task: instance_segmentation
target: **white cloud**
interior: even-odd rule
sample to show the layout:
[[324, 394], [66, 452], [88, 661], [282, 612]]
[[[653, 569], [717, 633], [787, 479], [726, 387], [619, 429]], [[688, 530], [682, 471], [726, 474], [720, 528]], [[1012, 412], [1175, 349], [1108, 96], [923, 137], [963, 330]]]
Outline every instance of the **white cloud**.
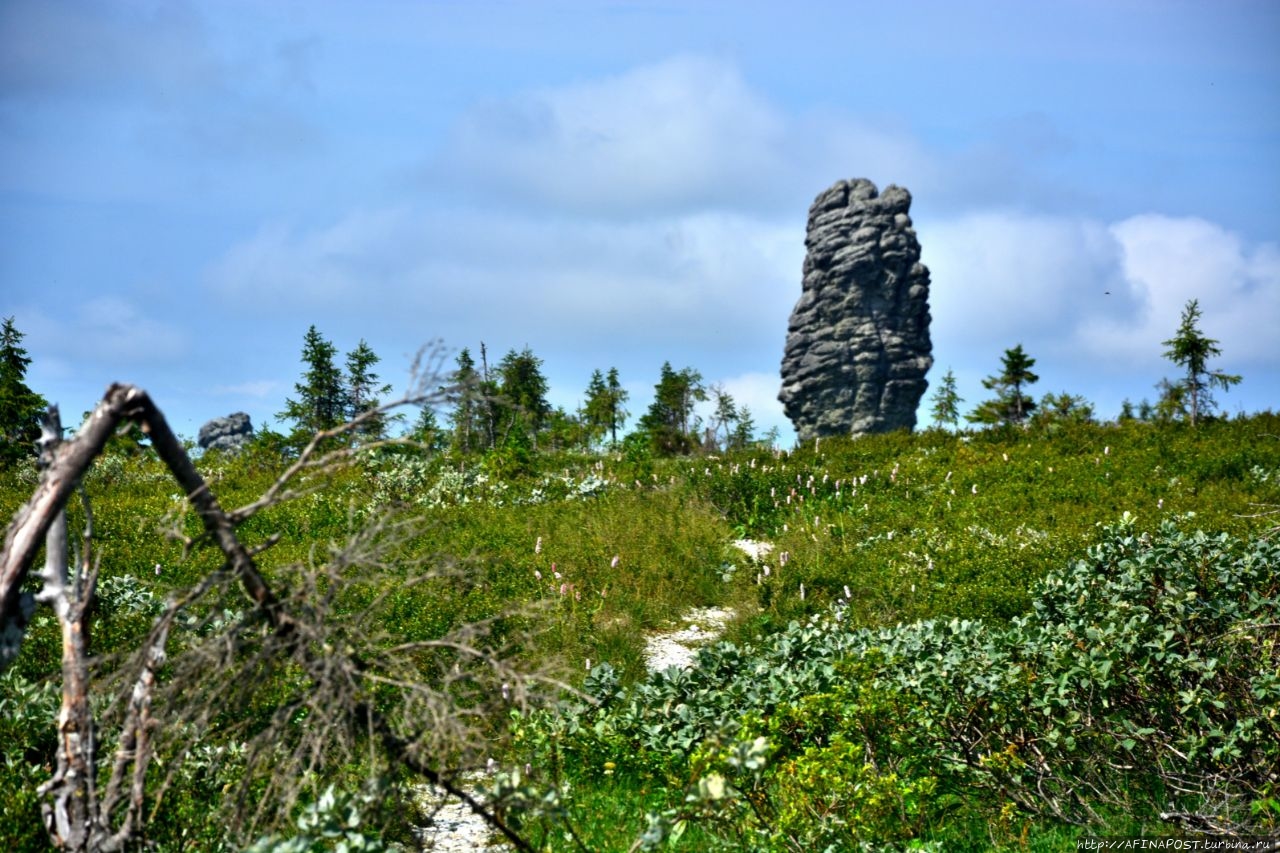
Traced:
[[1021, 341], [1051, 339], [1068, 335], [1082, 320], [1116, 311], [1131, 311], [1135, 306], [1121, 288], [1121, 246], [1104, 224], [1088, 220], [1027, 215], [1004, 212], [980, 212], [945, 221], [917, 224], [925, 262], [933, 274], [930, 296], [935, 353], [954, 349], [969, 351], [982, 346], [993, 350], [994, 354]]
[[763, 335], [775, 335], [779, 353], [787, 314], [796, 296], [802, 255], [802, 231], [745, 217], [706, 213], [634, 222], [551, 220], [476, 214], [446, 214], [400, 209], [355, 213], [329, 226], [307, 231], [272, 225], [229, 250], [208, 272], [211, 291], [230, 305], [276, 313], [304, 304], [319, 324], [327, 316], [344, 322], [376, 317], [383, 328], [413, 330], [422, 338], [440, 335], [451, 341], [483, 338], [531, 343], [572, 340], [584, 345], [606, 343], [618, 349], [648, 349], [666, 341], [695, 352], [730, 353], [761, 347]]
[[[231, 307], [287, 314], [305, 304], [309, 320], [339, 340], [366, 336], [406, 353], [434, 335], [457, 347], [489, 342], [494, 359], [508, 348], [529, 345], [568, 386], [558, 390], [571, 406], [591, 367], [619, 366], [644, 398], [662, 360], [699, 369], [751, 407], [762, 430], [786, 422], [776, 401], [778, 364], [803, 256], [801, 229], [743, 216], [707, 212], [633, 221], [532, 218], [391, 208], [359, 212], [314, 230], [269, 227], [230, 251], [210, 274], [210, 282]], [[1172, 335], [1186, 299], [1200, 298], [1206, 333], [1223, 341], [1223, 368], [1246, 374], [1249, 361], [1275, 369], [1274, 327], [1280, 324], [1280, 252], [1273, 243], [1250, 247], [1237, 235], [1204, 221], [1144, 216], [1109, 225], [1091, 219], [1022, 215], [1000, 210], [917, 224], [933, 280], [931, 299], [936, 379], [947, 366], [955, 367], [969, 404], [985, 397], [976, 380], [997, 370], [1002, 351], [1020, 342], [1037, 361], [1043, 390], [1083, 392], [1109, 412], [1124, 395], [1140, 399], [1167, 370], [1160, 342]]]
[[842, 177], [868, 176], [880, 182], [924, 181], [932, 173], [928, 156], [908, 132], [868, 127], [844, 116], [787, 113], [745, 82], [735, 65], [712, 58], [685, 56], [631, 70], [620, 75], [574, 85], [528, 92], [474, 109], [458, 122], [447, 145], [427, 171], [432, 183], [483, 191], [505, 203], [520, 202], [550, 209], [599, 216], [633, 216], [707, 209], [785, 210], [800, 214], [819, 189]]
[[1022, 342], [1043, 379], [1038, 391], [1067, 390], [1099, 400], [1108, 415], [1124, 396], [1136, 399], [1151, 395], [1154, 381], [1175, 371], [1163, 357], [1163, 341], [1174, 335], [1187, 300], [1198, 299], [1203, 313], [1201, 330], [1220, 341], [1224, 354], [1216, 366], [1255, 379], [1252, 387], [1223, 400], [1226, 405], [1248, 393], [1254, 409], [1267, 406], [1269, 378], [1280, 365], [1275, 329], [1280, 328], [1280, 247], [1273, 243], [1251, 245], [1239, 235], [1202, 219], [1144, 215], [1107, 225], [1090, 219], [1031, 216], [1003, 212], [971, 214], [951, 220], [918, 224], [926, 262], [932, 271], [931, 306], [935, 363], [933, 382], [951, 365], [961, 378], [961, 392], [970, 405], [990, 395], [978, 387], [978, 378], [997, 372], [1002, 351]]
[[404, 209], [390, 208], [371, 212], [356, 210], [329, 226], [305, 232], [281, 223], [264, 224], [254, 236], [231, 247], [209, 272], [208, 280], [215, 292], [231, 301], [262, 300], [272, 307], [303, 304], [324, 307], [358, 301], [368, 289], [379, 290], [386, 286], [388, 272], [403, 275], [414, 256], [415, 225]]
[[[300, 305], [327, 334], [375, 335], [407, 350], [437, 334], [453, 346], [532, 347], [555, 373], [617, 365], [642, 387], [664, 358], [712, 376], [736, 376], [759, 421], [777, 410], [775, 374], [789, 312], [799, 292], [805, 210], [814, 193], [837, 178], [866, 175], [881, 185], [896, 182], [933, 201], [933, 214], [915, 213], [925, 261], [931, 267], [935, 377], [949, 364], [964, 378], [994, 373], [1002, 350], [1023, 342], [1049, 388], [1093, 395], [1109, 382], [1137, 397], [1161, 374], [1161, 351], [1187, 298], [1200, 298], [1207, 332], [1222, 339], [1227, 356], [1274, 364], [1280, 253], [1274, 244], [1252, 246], [1220, 226], [1199, 220], [1144, 215], [1119, 222], [988, 205], [1066, 195], [1034, 177], [1036, 163], [1073, 145], [1048, 117], [1034, 117], [1001, 148], [984, 143], [935, 152], [890, 120], [871, 127], [848, 115], [786, 111], [746, 83], [733, 64], [684, 56], [601, 79], [529, 92], [487, 104], [464, 115], [428, 169], [429, 189], [415, 203], [358, 209], [320, 226], [270, 225], [231, 249], [209, 271], [208, 284], [232, 309], [294, 315]], [[441, 187], [458, 190], [467, 201], [442, 208]], [[963, 212], [943, 219], [938, 211], [953, 205]], [[984, 392], [961, 388], [972, 403]]]
[[1123, 273], [1132, 295], [1140, 301], [1141, 311], [1124, 321], [1097, 318], [1081, 330], [1081, 340], [1100, 357], [1152, 360], [1162, 357], [1163, 341], [1174, 336], [1187, 301], [1197, 299], [1202, 313], [1201, 330], [1221, 343], [1224, 365], [1253, 363], [1280, 368], [1280, 348], [1276, 342], [1280, 325], [1280, 246], [1272, 242], [1249, 246], [1244, 239], [1218, 225], [1196, 218], [1179, 218], [1150, 214], [1128, 218], [1110, 228], [1122, 248]]
[[577, 210], [667, 209], [711, 202], [767, 171], [786, 122], [771, 106], [747, 87], [732, 66], [700, 58], [678, 58], [608, 78], [555, 89], [547, 89], [484, 105], [468, 114], [456, 127], [442, 168], [459, 169], [506, 194], [529, 197], [554, 206]]

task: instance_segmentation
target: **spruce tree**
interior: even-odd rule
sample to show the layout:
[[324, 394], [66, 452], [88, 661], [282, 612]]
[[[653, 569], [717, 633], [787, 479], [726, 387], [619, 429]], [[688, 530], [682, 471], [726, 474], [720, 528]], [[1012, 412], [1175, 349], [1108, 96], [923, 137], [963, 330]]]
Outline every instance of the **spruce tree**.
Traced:
[[588, 427], [583, 418], [584, 414], [580, 411], [576, 414], [568, 412], [562, 407], [556, 407], [549, 416], [544, 432], [544, 441], [549, 450], [555, 451], [575, 448], [584, 450], [589, 449], [592, 443]]
[[[1185, 378], [1177, 385], [1181, 390], [1189, 422], [1194, 428], [1202, 413], [1212, 412], [1216, 404], [1209, 390], [1216, 385], [1225, 391], [1242, 380], [1240, 376], [1212, 370], [1208, 367], [1208, 359], [1222, 354], [1217, 340], [1206, 337], [1197, 326], [1201, 315], [1197, 300], [1192, 299], [1185, 306], [1177, 334], [1172, 338], [1163, 342], [1167, 349], [1163, 355], [1186, 370]], [[1169, 397], [1176, 399], [1177, 395], [1170, 392]]]
[[500, 402], [498, 423], [504, 442], [516, 433], [522, 433], [530, 440], [530, 444], [536, 449], [538, 435], [546, 426], [552, 410], [546, 398], [549, 385], [541, 370], [542, 362], [527, 347], [518, 354], [513, 348], [498, 365]]
[[629, 399], [629, 394], [621, 385], [617, 368], [615, 367], [609, 370], [606, 381], [606, 388], [608, 395], [609, 426], [612, 446], [616, 447], [618, 442], [617, 433], [624, 423], [629, 413], [623, 408], [623, 404]]
[[982, 403], [966, 418], [972, 423], [1022, 425], [1036, 408], [1036, 401], [1022, 392], [1024, 387], [1039, 381], [1039, 376], [1030, 370], [1037, 361], [1027, 355], [1020, 344], [1005, 352], [1002, 361], [1003, 372], [999, 375], [983, 379], [983, 387], [997, 392], [997, 398]]
[[[390, 392], [391, 384], [379, 384], [380, 376], [371, 369], [381, 360], [362, 338], [356, 348], [348, 353], [346, 359], [345, 400], [345, 419], [352, 420], [379, 407], [381, 396]], [[386, 419], [384, 415], [378, 414], [369, 417], [360, 428], [360, 435], [367, 440], [376, 440], [385, 437]]]
[[594, 444], [601, 441], [609, 429], [610, 419], [610, 406], [609, 391], [602, 372], [597, 368], [592, 375], [585, 393], [586, 398], [583, 410], [583, 423], [589, 444]]
[[286, 399], [285, 409], [276, 415], [282, 420], [292, 422], [293, 426], [290, 443], [299, 448], [305, 445], [315, 433], [334, 428], [346, 421], [347, 402], [342, 373], [335, 363], [336, 349], [312, 324], [305, 335], [301, 360], [306, 367], [302, 381], [295, 384], [296, 399]]
[[617, 433], [624, 423], [629, 413], [622, 406], [629, 398], [629, 394], [621, 385], [617, 368], [609, 368], [607, 378], [598, 370], [594, 371], [587, 389], [583, 417], [585, 426], [592, 442], [599, 442], [608, 433], [611, 446], [617, 447]]
[[692, 418], [694, 404], [698, 401], [707, 399], [707, 394], [701, 383], [701, 374], [691, 368], [676, 372], [668, 362], [664, 362], [659, 381], [655, 386], [655, 398], [648, 411], [640, 422], [640, 429], [647, 434], [654, 449], [663, 454], [688, 453], [695, 443], [692, 434], [695, 423]]
[[0, 465], [10, 465], [25, 457], [35, 456], [38, 452], [36, 444], [41, 432], [41, 418], [48, 405], [45, 399], [31, 390], [25, 383], [26, 372], [31, 360], [20, 343], [25, 336], [17, 328], [13, 317], [5, 318], [0, 335]]
[[755, 425], [751, 411], [745, 404], [737, 410], [734, 429], [730, 441], [730, 448], [740, 450], [745, 449], [751, 446], [755, 441], [754, 435]]
[[717, 384], [711, 387], [710, 391], [713, 404], [712, 424], [708, 431], [709, 443], [713, 444], [720, 441], [720, 433], [724, 432], [721, 446], [727, 449], [731, 446], [733, 431], [738, 419], [738, 410], [732, 397], [721, 385]]
[[457, 367], [450, 378], [450, 385], [445, 391], [447, 400], [453, 404], [453, 410], [449, 417], [455, 450], [464, 455], [480, 449], [483, 439], [482, 417], [481, 378], [476, 369], [476, 364], [468, 349], [464, 347], [456, 358]]
[[429, 405], [422, 405], [418, 418], [409, 432], [409, 438], [419, 443], [428, 451], [440, 451], [445, 445], [446, 432], [440, 426], [435, 410]]
[[1036, 414], [1031, 419], [1037, 427], [1056, 427], [1062, 424], [1082, 424], [1095, 422], [1094, 406], [1083, 395], [1074, 395], [1064, 391], [1059, 394], [1047, 393], [1040, 400]]
[[932, 399], [933, 403], [931, 411], [935, 425], [940, 427], [945, 424], [954, 427], [958, 424], [960, 415], [959, 404], [963, 402], [957, 391], [957, 382], [953, 372], [950, 367], [941, 380], [940, 384]]

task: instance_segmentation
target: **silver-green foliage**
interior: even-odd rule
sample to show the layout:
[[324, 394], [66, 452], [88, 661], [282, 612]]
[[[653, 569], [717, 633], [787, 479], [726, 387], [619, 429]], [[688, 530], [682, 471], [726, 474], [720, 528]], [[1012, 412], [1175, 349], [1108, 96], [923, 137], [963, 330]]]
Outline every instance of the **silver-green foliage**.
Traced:
[[306, 805], [297, 820], [297, 834], [289, 837], [274, 835], [261, 838], [248, 848], [246, 853], [351, 853], [386, 853], [400, 848], [386, 844], [378, 836], [364, 830], [364, 813], [373, 807], [377, 798], [375, 794], [364, 792], [357, 794], [338, 792], [330, 785], [317, 801]]
[[[583, 686], [597, 700], [551, 722], [564, 760], [613, 768], [684, 789], [684, 805], [674, 805], [664, 818], [672, 828], [685, 819], [709, 819], [740, 844], [852, 845], [866, 839], [912, 839], [934, 832], [958, 810], [996, 826], [1027, 818], [1098, 827], [1111, 815], [1198, 831], [1261, 832], [1275, 829], [1280, 791], [1280, 542], [1185, 531], [1172, 521], [1143, 533], [1127, 513], [1078, 561], [1047, 576], [1036, 588], [1031, 612], [1006, 624], [970, 620], [924, 621], [881, 630], [852, 630], [839, 610], [805, 624], [795, 624], [755, 646], [721, 643], [703, 648], [691, 670], [667, 670], [626, 691], [603, 668]], [[767, 767], [746, 772], [729, 761], [748, 744], [769, 755]], [[717, 793], [714, 816], [708, 812], [703, 780]]]
[[373, 471], [373, 504], [378, 505], [414, 505], [426, 508], [435, 508], [480, 503], [495, 506], [538, 504], [558, 500], [574, 500], [594, 497], [604, 494], [610, 483], [596, 473], [551, 475], [515, 484], [481, 470], [448, 468], [430, 459], [405, 457], [378, 464]]

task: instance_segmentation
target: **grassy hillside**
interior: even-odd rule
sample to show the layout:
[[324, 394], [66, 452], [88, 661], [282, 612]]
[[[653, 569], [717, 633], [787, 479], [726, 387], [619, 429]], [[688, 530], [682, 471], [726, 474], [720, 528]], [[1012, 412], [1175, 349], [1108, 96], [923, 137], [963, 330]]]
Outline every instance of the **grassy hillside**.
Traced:
[[[1275, 722], [1277, 554], [1263, 535], [1280, 500], [1280, 416], [1261, 415], [1188, 428], [1178, 425], [1071, 426], [1050, 433], [900, 434], [711, 458], [539, 456], [517, 475], [500, 459], [452, 459], [396, 451], [368, 452], [306, 496], [258, 515], [242, 531], [251, 544], [281, 537], [259, 560], [272, 582], [330, 597], [325, 615], [372, 648], [427, 644], [469, 623], [486, 623], [485, 638], [521, 665], [584, 688], [600, 702], [556, 706], [554, 689], [534, 694], [532, 711], [482, 721], [479, 737], [441, 760], [476, 766], [491, 758], [520, 773], [501, 775], [509, 812], [542, 844], [574, 850], [559, 821], [566, 816], [591, 849], [626, 849], [642, 835], [654, 849], [856, 849], [862, 843], [1066, 849], [1081, 829], [1173, 831], [1161, 810], [1206, 820], [1274, 830], [1279, 819]], [[162, 535], [165, 528], [194, 536], [197, 523], [160, 465], [143, 453], [102, 458], [87, 482], [104, 582], [93, 642], [103, 680], [145, 634], [167, 595], [190, 587], [220, 565], [214, 555]], [[244, 706], [213, 716], [180, 773], [155, 772], [153, 839], [164, 846], [229, 844], [292, 823], [290, 815], [234, 828], [206, 807], [239, 792], [268, 791], [236, 750], [293, 688], [288, 673], [279, 671], [253, 687]], [[12, 847], [41, 847], [35, 788], [52, 758], [58, 628], [46, 614], [36, 620], [18, 663], [0, 679], [0, 825], [18, 828]], [[728, 604], [738, 613], [724, 644], [708, 651], [691, 673], [647, 677], [642, 660], [644, 636], [693, 605]], [[263, 450], [200, 463], [225, 506], [251, 501], [279, 474], [280, 460]], [[331, 783], [355, 792], [372, 769], [350, 752], [317, 755], [299, 800], [313, 799]], [[232, 592], [212, 598], [171, 640], [172, 654], [199, 647], [214, 621], [244, 619], [247, 606]], [[0, 509], [9, 514], [30, 493], [35, 473], [18, 469], [0, 478]], [[365, 816], [388, 839], [405, 838], [404, 810]], [[769, 541], [775, 550], [756, 564], [729, 545], [739, 535]], [[1215, 783], [1218, 802], [1187, 781], [1192, 770]], [[438, 661], [423, 655], [415, 665], [429, 679]], [[1116, 772], [1089, 770], [1091, 755]]]

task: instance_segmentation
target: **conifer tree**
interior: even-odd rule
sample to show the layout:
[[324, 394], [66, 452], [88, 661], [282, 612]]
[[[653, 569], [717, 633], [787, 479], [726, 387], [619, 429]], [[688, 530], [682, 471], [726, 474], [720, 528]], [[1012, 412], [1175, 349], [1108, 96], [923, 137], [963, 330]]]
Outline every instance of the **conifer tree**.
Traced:
[[285, 409], [276, 415], [282, 420], [292, 422], [294, 426], [289, 442], [297, 447], [304, 446], [316, 432], [334, 428], [346, 421], [347, 401], [342, 372], [335, 363], [336, 349], [312, 324], [305, 335], [301, 360], [306, 367], [302, 382], [295, 384], [296, 399], [286, 399]]
[[450, 385], [446, 392], [446, 397], [454, 406], [449, 418], [452, 431], [454, 448], [463, 455], [480, 449], [484, 434], [482, 422], [481, 378], [468, 348], [463, 348], [457, 357], [456, 362], [457, 368], [450, 377]]
[[553, 451], [572, 448], [588, 449], [592, 442], [588, 427], [584, 420], [582, 411], [576, 414], [568, 412], [562, 407], [556, 407], [549, 416], [544, 432], [544, 439], [547, 446]]
[[623, 408], [623, 404], [629, 399], [629, 394], [621, 385], [617, 368], [613, 367], [609, 370], [606, 380], [606, 385], [608, 405], [608, 423], [612, 445], [616, 447], [618, 442], [617, 433], [622, 427], [629, 413]]
[[529, 439], [536, 450], [538, 435], [545, 427], [552, 412], [552, 408], [546, 398], [549, 385], [541, 370], [542, 363], [527, 346], [522, 352], [510, 350], [498, 366], [499, 384], [499, 424], [504, 440], [519, 432]]
[[1070, 423], [1074, 424], [1095, 423], [1094, 407], [1085, 397], [1064, 391], [1059, 394], [1047, 393], [1041, 399], [1032, 420], [1037, 427], [1054, 427], [1058, 425]]
[[958, 424], [960, 415], [959, 404], [963, 402], [963, 398], [958, 395], [957, 384], [953, 371], [949, 368], [941, 380], [939, 386], [932, 397], [933, 405], [931, 411], [935, 425], [940, 426], [945, 424], [954, 427]]
[[37, 455], [36, 442], [40, 436], [41, 414], [49, 407], [43, 396], [32, 391], [25, 383], [26, 372], [31, 360], [20, 343], [25, 336], [17, 328], [13, 317], [5, 318], [0, 335], [0, 465], [9, 465], [22, 458]]
[[583, 424], [588, 442], [592, 444], [599, 442], [609, 429], [609, 408], [608, 389], [602, 371], [594, 370], [586, 390], [586, 398], [583, 410]]
[[480, 345], [481, 358], [478, 384], [479, 420], [482, 432], [484, 447], [491, 450], [497, 447], [499, 424], [502, 418], [504, 407], [499, 395], [499, 384], [492, 376], [488, 364], [486, 344], [482, 341]]
[[[1216, 385], [1225, 391], [1242, 380], [1240, 376], [1212, 370], [1208, 367], [1208, 359], [1222, 354], [1217, 340], [1208, 338], [1200, 331], [1198, 324], [1201, 314], [1197, 300], [1192, 299], [1185, 306], [1177, 334], [1172, 338], [1163, 342], [1167, 349], [1163, 355], [1186, 370], [1185, 378], [1174, 386], [1181, 390], [1189, 422], [1193, 428], [1202, 413], [1212, 412], [1216, 404], [1209, 390]], [[1177, 395], [1171, 392], [1168, 397], [1176, 399]]]
[[583, 416], [591, 441], [596, 442], [602, 440], [605, 434], [609, 435], [611, 445], [617, 447], [617, 433], [624, 423], [629, 413], [622, 406], [629, 398], [629, 394], [621, 385], [617, 368], [608, 370], [607, 378], [598, 370], [594, 371], [586, 391], [586, 400]]
[[749, 448], [754, 442], [755, 423], [751, 411], [745, 404], [737, 410], [734, 429], [730, 441], [730, 448], [739, 450]]
[[1169, 422], [1181, 419], [1189, 419], [1188, 393], [1186, 388], [1181, 382], [1172, 382], [1167, 378], [1162, 378], [1155, 386], [1158, 393], [1157, 399], [1154, 406], [1150, 408], [1148, 420], [1154, 420], [1160, 422]]
[[[738, 417], [738, 411], [735, 401], [722, 385], [717, 384], [709, 388], [713, 405], [712, 424], [708, 430], [709, 444], [722, 443], [719, 445], [727, 449], [731, 446], [733, 433]], [[723, 431], [723, 440], [719, 435]]]
[[664, 362], [659, 381], [655, 386], [655, 398], [648, 411], [640, 422], [640, 428], [648, 437], [655, 450], [665, 454], [687, 453], [693, 446], [692, 427], [697, 424], [692, 420], [694, 403], [708, 399], [701, 382], [701, 374], [689, 367], [677, 373], [668, 362]]
[[443, 449], [446, 443], [445, 439], [446, 433], [440, 425], [434, 408], [430, 404], [422, 406], [418, 417], [409, 433], [409, 437], [420, 444], [429, 451], [437, 451]]
[[983, 387], [997, 392], [997, 398], [982, 403], [966, 418], [972, 423], [1022, 425], [1036, 408], [1036, 401], [1022, 392], [1024, 387], [1039, 381], [1039, 376], [1030, 370], [1037, 361], [1027, 355], [1020, 344], [1004, 352], [1002, 360], [1003, 372], [999, 375], [983, 379]]
[[[345, 400], [345, 419], [353, 419], [378, 408], [380, 404], [379, 397], [390, 392], [391, 384], [379, 384], [380, 376], [371, 369], [381, 360], [362, 338], [356, 348], [348, 353], [346, 359]], [[367, 440], [375, 440], [385, 437], [387, 419], [382, 415], [377, 415], [369, 418], [360, 429], [361, 436]]]

